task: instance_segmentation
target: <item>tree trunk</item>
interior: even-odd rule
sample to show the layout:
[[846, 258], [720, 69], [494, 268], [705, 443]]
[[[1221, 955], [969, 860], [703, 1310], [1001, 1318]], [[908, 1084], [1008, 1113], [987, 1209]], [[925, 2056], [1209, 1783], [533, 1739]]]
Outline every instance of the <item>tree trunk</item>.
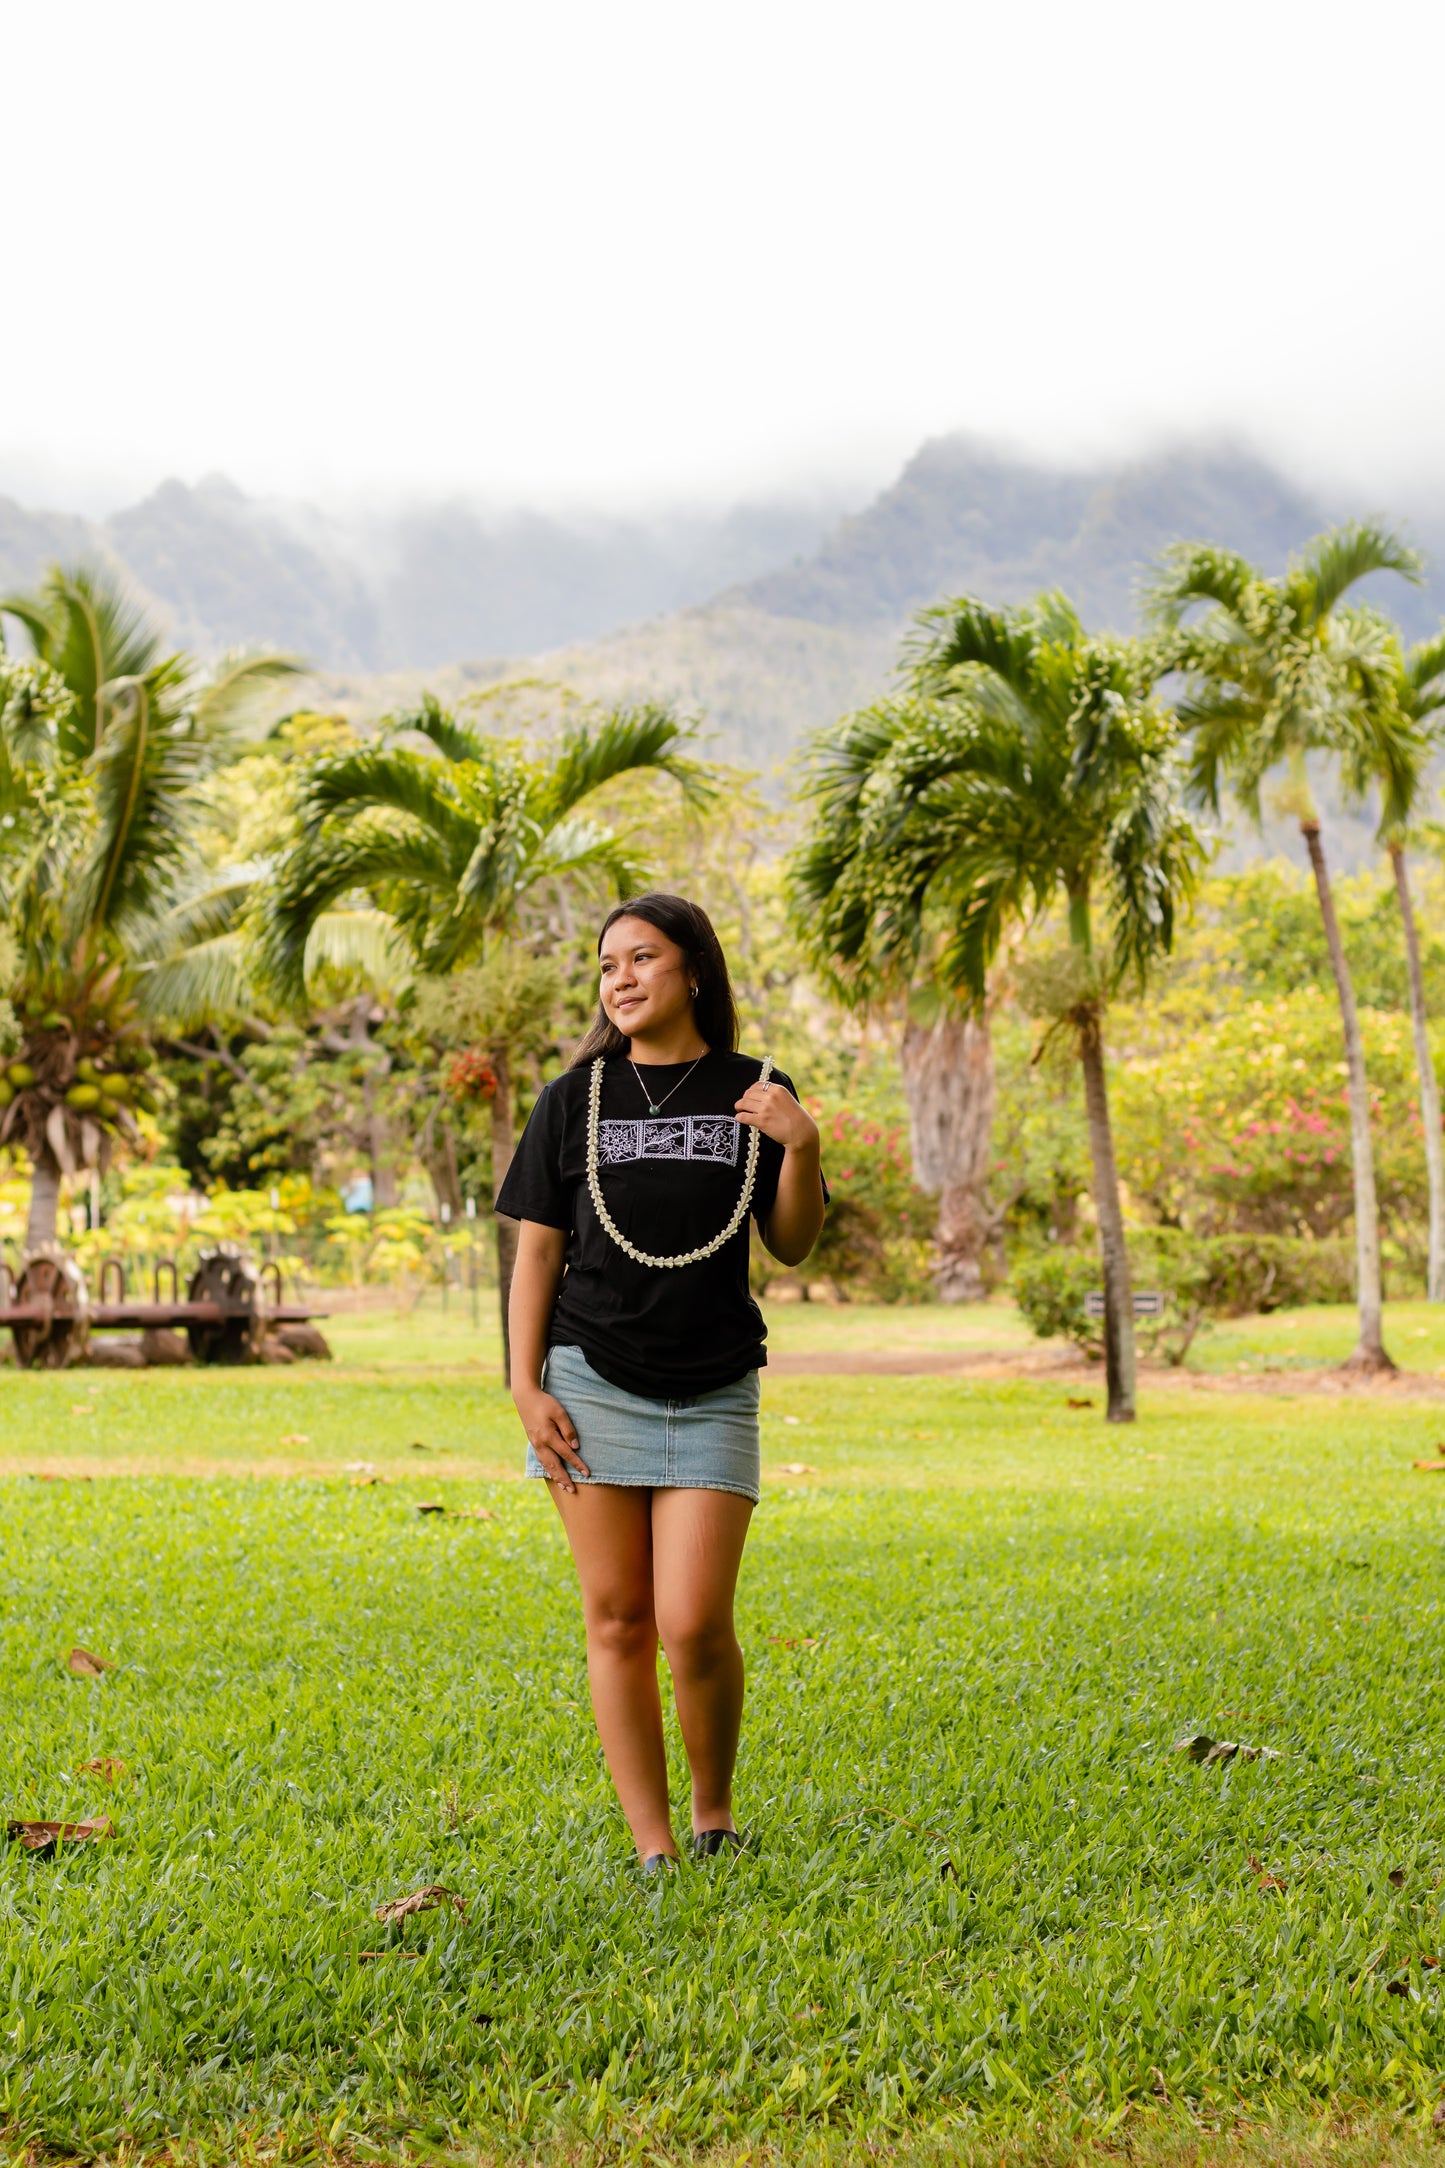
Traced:
[[31, 1194], [25, 1241], [27, 1254], [46, 1244], [54, 1243], [57, 1235], [58, 1207], [61, 1171], [52, 1154], [47, 1148], [33, 1161]]
[[[493, 1199], [499, 1193], [513, 1155], [514, 1143], [512, 1088], [508, 1051], [493, 1047], [489, 1058], [498, 1083], [491, 1102], [491, 1128]], [[517, 1222], [495, 1214], [499, 1301], [502, 1338], [504, 1383], [510, 1385], [509, 1299], [518, 1242]]]
[[988, 1019], [941, 1017], [930, 1027], [907, 1023], [899, 1055], [909, 1108], [912, 1157], [918, 1186], [941, 1198], [935, 1236], [937, 1293], [944, 1302], [974, 1301], [984, 1297], [982, 1260], [995, 1223], [986, 1199], [995, 1098], [993, 1053]]
[[[366, 1144], [373, 1195], [373, 1210], [394, 1209], [399, 1201], [390, 1128], [378, 1088], [389, 1065], [384, 1056], [379, 1061], [368, 1060], [364, 1066], [362, 1092]], [[371, 1040], [369, 1027], [373, 1011], [372, 997], [368, 994], [357, 1001], [352, 1010], [350, 1041], [356, 1048], [374, 1056], [378, 1051]]]
[[453, 1136], [449, 1122], [444, 1117], [439, 1120], [429, 1117], [421, 1139], [422, 1156], [425, 1160], [439, 1207], [445, 1206], [452, 1222], [459, 1222], [464, 1215], [464, 1202], [460, 1186]]
[[372, 1185], [374, 1210], [394, 1209], [398, 1201], [398, 1195], [389, 1124], [380, 1104], [375, 1073], [368, 1068], [363, 1086], [368, 1156]]
[[1300, 822], [1315, 880], [1340, 1007], [1348, 1076], [1356, 1239], [1359, 1341], [1346, 1367], [1371, 1372], [1394, 1369], [1382, 1339], [1382, 1289], [1378, 1218], [1368, 1092], [1356, 1004], [1335, 909], [1317, 821]]
[[1409, 976], [1410, 998], [1428, 1179], [1429, 1205], [1427, 1299], [1432, 1302], [1445, 1301], [1445, 1144], [1442, 1140], [1439, 1088], [1429, 1041], [1417, 925], [1410, 890], [1404, 848], [1395, 844], [1390, 851], [1402, 919]]
[[1108, 1105], [1102, 1032], [1098, 1015], [1091, 1015], [1080, 1025], [1079, 1040], [1093, 1171], [1093, 1187], [1100, 1239], [1104, 1285], [1107, 1421], [1132, 1422], [1136, 1414], [1136, 1362], [1132, 1292]]

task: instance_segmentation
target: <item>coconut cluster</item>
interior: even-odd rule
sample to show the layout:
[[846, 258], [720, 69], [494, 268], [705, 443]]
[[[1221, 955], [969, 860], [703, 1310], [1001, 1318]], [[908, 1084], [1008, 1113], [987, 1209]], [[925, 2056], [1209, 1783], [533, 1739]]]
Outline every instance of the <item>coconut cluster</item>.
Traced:
[[63, 1172], [73, 1174], [82, 1167], [105, 1166], [113, 1137], [138, 1138], [137, 1111], [156, 1112], [151, 1050], [127, 1003], [100, 1004], [90, 1001], [75, 1015], [40, 995], [16, 1003], [24, 1035], [22, 1050], [0, 1063], [0, 1143], [20, 1137], [35, 1157], [48, 1148]]

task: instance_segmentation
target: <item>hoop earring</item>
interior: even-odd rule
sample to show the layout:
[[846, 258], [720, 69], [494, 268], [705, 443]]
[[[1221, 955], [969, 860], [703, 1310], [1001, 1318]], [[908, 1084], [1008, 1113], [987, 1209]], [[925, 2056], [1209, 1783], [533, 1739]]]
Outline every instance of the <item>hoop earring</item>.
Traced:
[[690, 997], [696, 1000], [699, 991], [698, 986], [694, 984], [690, 988]]

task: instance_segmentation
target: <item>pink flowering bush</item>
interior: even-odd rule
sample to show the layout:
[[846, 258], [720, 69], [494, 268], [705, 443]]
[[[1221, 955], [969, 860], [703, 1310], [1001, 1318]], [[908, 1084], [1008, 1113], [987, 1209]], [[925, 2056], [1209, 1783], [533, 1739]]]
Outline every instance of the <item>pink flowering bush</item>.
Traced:
[[[826, 1276], [855, 1298], [888, 1301], [929, 1299], [931, 1293], [931, 1236], [938, 1206], [913, 1181], [907, 1128], [902, 1119], [847, 1102], [830, 1103], [808, 1097], [804, 1102], [819, 1124], [823, 1166], [832, 1201], [820, 1241], [797, 1275], [805, 1283]], [[777, 1277], [778, 1268], [759, 1259], [754, 1278]]]
[[[1203, 1236], [1237, 1234], [1334, 1238], [1347, 1231], [1353, 1212], [1346, 1077], [1337, 1008], [1331, 992], [1307, 985], [1293, 994], [1242, 1002], [1229, 1010], [1190, 1001], [1187, 991], [1147, 1011], [1121, 1014], [1115, 1028], [1111, 1091], [1120, 1169], [1135, 1220]], [[1371, 1098], [1376, 1168], [1387, 1254], [1413, 1270], [1424, 1248], [1426, 1177], [1413, 1048], [1407, 1016], [1365, 1009], [1360, 1012]]]

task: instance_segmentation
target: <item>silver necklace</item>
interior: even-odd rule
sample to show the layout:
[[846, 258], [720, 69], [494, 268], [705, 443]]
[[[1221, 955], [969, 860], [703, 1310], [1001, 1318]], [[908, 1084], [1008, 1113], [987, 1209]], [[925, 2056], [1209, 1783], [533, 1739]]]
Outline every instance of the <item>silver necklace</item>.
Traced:
[[667, 1101], [686, 1081], [711, 1049], [705, 1049], [704, 1054], [696, 1058], [676, 1084], [655, 1103], [642, 1080], [636, 1064], [628, 1057], [630, 1066], [648, 1104], [648, 1116], [656, 1116]]

